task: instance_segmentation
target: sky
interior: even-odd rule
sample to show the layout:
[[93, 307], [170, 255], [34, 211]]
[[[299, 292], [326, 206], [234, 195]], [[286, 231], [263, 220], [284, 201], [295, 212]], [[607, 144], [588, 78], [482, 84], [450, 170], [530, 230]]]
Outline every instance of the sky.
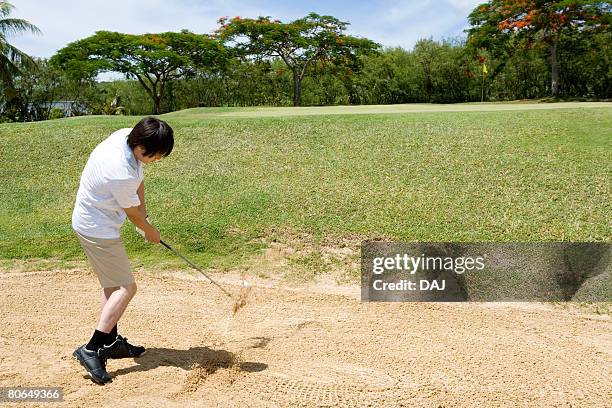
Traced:
[[42, 29], [42, 35], [23, 34], [8, 36], [9, 42], [28, 54], [38, 57], [51, 57], [56, 51], [69, 43], [91, 35], [100, 29], [134, 34], [187, 30], [197, 33], [210, 33], [217, 28], [217, 19], [221, 16], [236, 16], [247, 17], [270, 16], [286, 22], [303, 17], [310, 12], [332, 16], [350, 23], [347, 34], [371, 39], [385, 46], [400, 46], [410, 50], [418, 39], [431, 37], [437, 39], [460, 36], [467, 25], [467, 16], [473, 8], [485, 0], [367, 0], [310, 0], [277, 1], [271, 0], [150, 0], [9, 0], [16, 8], [11, 16], [25, 19]]

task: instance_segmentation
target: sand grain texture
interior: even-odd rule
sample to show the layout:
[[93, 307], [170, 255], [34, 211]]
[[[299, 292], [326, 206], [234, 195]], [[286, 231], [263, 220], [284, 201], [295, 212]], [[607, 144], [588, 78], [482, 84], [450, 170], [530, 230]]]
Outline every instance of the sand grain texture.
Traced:
[[96, 322], [99, 305], [99, 289], [91, 272], [78, 271], [0, 272], [0, 386], [55, 386], [64, 388], [64, 402], [52, 406], [77, 406], [320, 407], [477, 407], [611, 407], [612, 324], [609, 318], [592, 316], [536, 304], [443, 304], [421, 303], [365, 304], [350, 296], [255, 286], [246, 307], [233, 317], [227, 297], [205, 281], [138, 272], [139, 291], [118, 328], [133, 343], [146, 345], [148, 352], [138, 360], [109, 360], [108, 369], [115, 381], [103, 387], [92, 383], [70, 353], [87, 340]]

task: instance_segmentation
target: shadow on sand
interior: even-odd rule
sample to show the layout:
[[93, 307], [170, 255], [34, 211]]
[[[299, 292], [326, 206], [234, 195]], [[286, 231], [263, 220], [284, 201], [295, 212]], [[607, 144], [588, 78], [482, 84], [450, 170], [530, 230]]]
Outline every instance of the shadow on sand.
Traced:
[[262, 363], [240, 361], [235, 354], [224, 350], [216, 350], [206, 347], [193, 347], [186, 350], [181, 350], [165, 348], [149, 348], [144, 355], [134, 360], [136, 365], [130, 367], [119, 369], [113, 372], [109, 372], [113, 377], [134, 372], [145, 371], [151, 370], [161, 366], [169, 366], [181, 368], [188, 371], [197, 366], [205, 368], [209, 374], [214, 373], [217, 369], [235, 367], [244, 372], [257, 372], [265, 370], [268, 366]]

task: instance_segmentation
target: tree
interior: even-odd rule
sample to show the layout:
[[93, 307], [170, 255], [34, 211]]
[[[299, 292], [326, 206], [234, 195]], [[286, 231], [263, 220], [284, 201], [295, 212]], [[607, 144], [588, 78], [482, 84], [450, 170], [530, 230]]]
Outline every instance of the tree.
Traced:
[[184, 30], [180, 33], [170, 32], [151, 34], [135, 35], [104, 31], [98, 31], [94, 35], [69, 44], [52, 57], [52, 62], [62, 67], [74, 78], [91, 78], [102, 72], [113, 71], [123, 73], [129, 78], [137, 79], [150, 97], [153, 103], [153, 114], [159, 114], [162, 100], [165, 95], [167, 84], [172, 80], [193, 76], [198, 71], [208, 69], [212, 70], [221, 69], [227, 61], [228, 54], [220, 42], [206, 35], [201, 35]]
[[472, 28], [468, 31], [472, 42], [487, 48], [499, 48], [506, 44], [508, 39], [515, 37], [525, 40], [528, 44], [541, 43], [546, 45], [549, 51], [550, 60], [551, 94], [557, 97], [559, 86], [559, 66], [557, 48], [562, 31], [573, 30], [577, 31], [588, 30], [607, 30], [611, 21], [610, 12], [612, 8], [609, 2], [583, 0], [492, 0], [476, 7], [468, 18]]
[[360, 102], [366, 104], [389, 104], [418, 103], [426, 101], [422, 89], [423, 77], [420, 64], [414, 51], [409, 51], [399, 47], [395, 48], [388, 48], [375, 55], [364, 57], [364, 68], [359, 74], [356, 84]]
[[603, 33], [597, 33], [593, 35], [586, 35], [573, 32], [564, 33], [560, 40], [558, 49], [560, 65], [559, 95], [604, 98], [608, 99], [612, 98], [612, 31]]
[[215, 32], [223, 41], [232, 42], [239, 55], [244, 56], [254, 56], [261, 59], [281, 58], [291, 71], [293, 79], [293, 103], [295, 107], [301, 105], [301, 84], [310, 67], [318, 63], [331, 63], [341, 65], [352, 65], [357, 66], [360, 55], [371, 53], [378, 49], [379, 45], [367, 39], [354, 37], [342, 34], [349, 24], [330, 16], [321, 16], [315, 13], [310, 13], [306, 17], [287, 23], [283, 23], [270, 17], [260, 17], [256, 19], [245, 19], [238, 17], [230, 19], [226, 17], [219, 19], [220, 28]]
[[43, 120], [48, 118], [52, 108], [52, 102], [56, 100], [61, 82], [61, 73], [55, 70], [49, 68], [45, 60], [37, 60], [36, 65], [24, 67], [19, 66], [19, 73], [12, 78], [12, 85], [15, 92], [15, 95], [7, 101], [2, 116], [12, 121], [30, 121]]
[[54, 110], [74, 116], [94, 111], [95, 106], [100, 104], [99, 100], [104, 96], [93, 80], [82, 80], [76, 81], [71, 79], [60, 69], [50, 65], [46, 59], [35, 59], [35, 65], [29, 66], [18, 66], [20, 72], [13, 77], [13, 85], [14, 95], [3, 104], [0, 104], [0, 117], [5, 120], [14, 121], [36, 121], [48, 119], [54, 117]]
[[7, 36], [14, 34], [25, 32], [30, 32], [38, 35], [41, 31], [34, 25], [23, 19], [11, 18], [10, 15], [14, 8], [12, 4], [6, 1], [0, 1], [0, 80], [4, 96], [8, 94], [14, 94], [13, 81], [14, 76], [20, 73], [20, 67], [32, 68], [36, 65], [32, 58], [11, 44], [7, 40]]

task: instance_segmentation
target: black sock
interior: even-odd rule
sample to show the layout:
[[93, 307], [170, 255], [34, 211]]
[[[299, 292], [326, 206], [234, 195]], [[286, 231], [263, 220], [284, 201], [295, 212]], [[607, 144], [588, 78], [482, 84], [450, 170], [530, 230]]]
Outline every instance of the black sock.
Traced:
[[118, 333], [117, 330], [117, 325], [115, 325], [107, 335], [105, 341], [104, 340], [104, 345], [109, 345], [113, 343], [116, 339]]
[[86, 349], [92, 351], [96, 351], [103, 346], [109, 334], [96, 330], [95, 330], [90, 340], [86, 346]]

